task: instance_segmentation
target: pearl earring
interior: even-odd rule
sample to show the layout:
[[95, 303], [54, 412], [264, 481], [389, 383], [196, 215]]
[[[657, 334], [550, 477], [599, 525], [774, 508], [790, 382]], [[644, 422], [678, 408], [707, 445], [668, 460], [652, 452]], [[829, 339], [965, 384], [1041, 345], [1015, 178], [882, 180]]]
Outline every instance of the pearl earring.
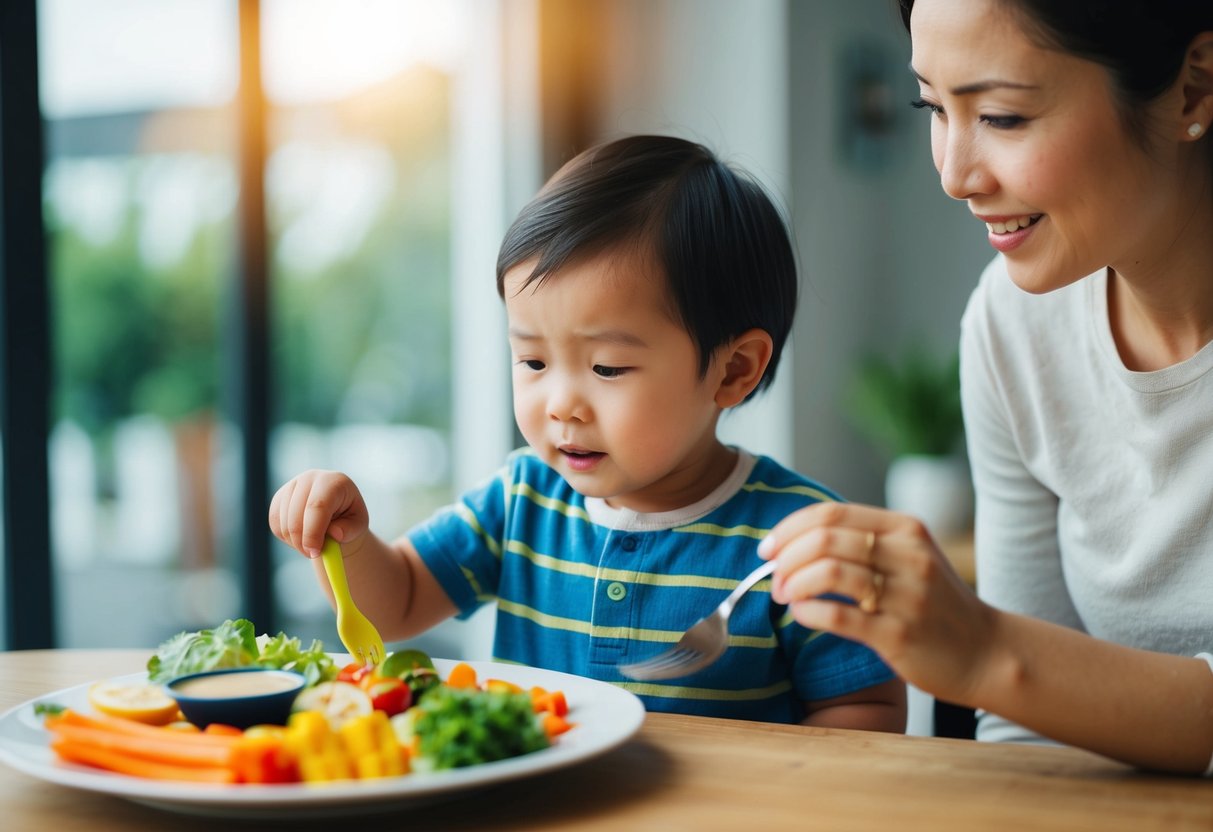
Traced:
[[1199, 137], [1204, 127], [1198, 122], [1190, 125], [1187, 129], [1187, 134], [1193, 138]]

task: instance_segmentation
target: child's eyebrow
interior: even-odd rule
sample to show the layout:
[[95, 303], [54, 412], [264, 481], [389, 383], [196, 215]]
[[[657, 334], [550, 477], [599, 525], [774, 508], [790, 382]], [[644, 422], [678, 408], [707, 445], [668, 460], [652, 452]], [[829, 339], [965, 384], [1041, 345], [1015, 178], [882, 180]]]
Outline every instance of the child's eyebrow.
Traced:
[[[648, 347], [649, 343], [636, 334], [627, 330], [617, 329], [609, 329], [597, 331], [586, 331], [575, 333], [576, 337], [590, 341], [597, 341], [633, 347]], [[526, 341], [541, 340], [541, 336], [529, 331], [511, 326], [508, 329], [508, 337], [515, 340]]]
[[632, 332], [625, 330], [614, 329], [588, 332], [578, 334], [587, 340], [608, 342], [625, 346], [647, 347], [648, 343], [644, 339]]

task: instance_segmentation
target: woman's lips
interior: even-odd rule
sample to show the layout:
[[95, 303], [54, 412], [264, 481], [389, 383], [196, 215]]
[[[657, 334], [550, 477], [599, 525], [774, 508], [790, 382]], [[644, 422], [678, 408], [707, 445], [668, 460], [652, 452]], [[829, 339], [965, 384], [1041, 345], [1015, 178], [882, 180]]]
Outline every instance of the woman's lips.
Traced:
[[[1026, 216], [1020, 219], [1010, 218], [992, 218], [980, 217], [987, 225], [989, 242], [997, 250], [1002, 253], [1007, 253], [1022, 245], [1035, 229], [1043, 215], [1031, 215], [1029, 224], [1022, 228], [1023, 224], [1030, 219]], [[1006, 230], [1005, 219], [1010, 219], [1015, 230]]]

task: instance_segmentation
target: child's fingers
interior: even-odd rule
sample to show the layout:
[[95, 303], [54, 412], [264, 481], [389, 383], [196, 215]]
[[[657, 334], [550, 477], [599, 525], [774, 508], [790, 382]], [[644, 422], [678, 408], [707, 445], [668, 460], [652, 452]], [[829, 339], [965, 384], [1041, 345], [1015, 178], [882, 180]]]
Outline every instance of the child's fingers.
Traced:
[[271, 501], [268, 520], [272, 533], [283, 542], [293, 546], [290, 535], [287, 512], [289, 508], [291, 497], [295, 487], [295, 480], [291, 480], [278, 489]]
[[330, 500], [321, 479], [311, 471], [297, 478], [297, 485], [292, 493], [286, 513], [291, 545], [299, 551], [309, 557], [317, 557], [324, 540], [324, 534], [334, 513], [329, 506]]

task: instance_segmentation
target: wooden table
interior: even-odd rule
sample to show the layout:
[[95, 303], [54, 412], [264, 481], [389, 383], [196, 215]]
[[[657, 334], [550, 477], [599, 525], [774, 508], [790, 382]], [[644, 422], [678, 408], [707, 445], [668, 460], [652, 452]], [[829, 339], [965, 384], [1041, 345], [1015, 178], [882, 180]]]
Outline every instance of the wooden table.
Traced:
[[[599, 758], [554, 773], [459, 796], [450, 801], [359, 821], [290, 822], [293, 829], [456, 830], [786, 830], [1099, 830], [1213, 830], [1213, 781], [1143, 774], [1095, 756], [1071, 749], [987, 745], [973, 742], [652, 714], [635, 740]], [[0, 826], [8, 832], [250, 829], [265, 825], [175, 816], [116, 798], [55, 786], [0, 765]], [[0, 652], [0, 711], [54, 689], [140, 670], [151, 650], [71, 651]]]

